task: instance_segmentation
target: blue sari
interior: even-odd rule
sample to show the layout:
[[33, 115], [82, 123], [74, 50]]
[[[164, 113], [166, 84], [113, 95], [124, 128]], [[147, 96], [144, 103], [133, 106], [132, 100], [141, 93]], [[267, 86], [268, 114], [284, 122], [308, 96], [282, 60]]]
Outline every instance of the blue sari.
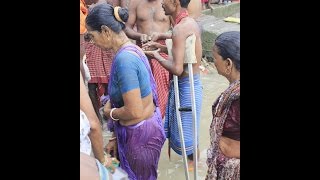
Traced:
[[[165, 139], [164, 129], [162, 123], [161, 113], [160, 112], [155, 82], [147, 57], [134, 45], [127, 45], [119, 49], [115, 56], [115, 60], [119, 54], [130, 51], [137, 54], [149, 73], [150, 85], [152, 90], [153, 100], [156, 107], [154, 114], [151, 118], [142, 121], [134, 125], [128, 126], [123, 126], [117, 121], [109, 121], [109, 129], [114, 128], [118, 143], [118, 151], [120, 163], [120, 167], [128, 173], [129, 179], [134, 180], [153, 180], [157, 179], [157, 175], [158, 163], [162, 146], [163, 146]], [[114, 81], [116, 76], [115, 67], [115, 61], [113, 61], [111, 69], [110, 81]], [[119, 101], [110, 96], [112, 107], [121, 108]], [[111, 95], [111, 83], [109, 83], [108, 91]]]

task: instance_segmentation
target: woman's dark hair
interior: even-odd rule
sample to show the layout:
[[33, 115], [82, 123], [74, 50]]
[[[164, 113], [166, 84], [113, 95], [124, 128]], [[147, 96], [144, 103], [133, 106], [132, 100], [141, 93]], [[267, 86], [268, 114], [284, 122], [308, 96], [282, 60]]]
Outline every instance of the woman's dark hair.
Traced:
[[101, 32], [101, 26], [104, 25], [108, 26], [111, 29], [115, 32], [118, 33], [125, 28], [125, 24], [123, 22], [128, 22], [127, 21], [129, 16], [127, 8], [119, 8], [118, 11], [119, 17], [121, 18], [122, 22], [118, 21], [115, 16], [114, 13], [114, 9], [110, 4], [104, 3], [100, 3], [102, 4], [97, 5], [91, 9], [88, 14], [86, 18], [86, 24], [92, 28], [94, 30]]
[[235, 65], [236, 69], [240, 72], [240, 32], [238, 31], [228, 31], [230, 32], [225, 32], [221, 34], [216, 38], [214, 46], [215, 45], [217, 48], [218, 54], [225, 60], [228, 58], [230, 58], [233, 62]]
[[180, 0], [180, 4], [182, 8], [187, 8], [190, 2], [190, 0]]

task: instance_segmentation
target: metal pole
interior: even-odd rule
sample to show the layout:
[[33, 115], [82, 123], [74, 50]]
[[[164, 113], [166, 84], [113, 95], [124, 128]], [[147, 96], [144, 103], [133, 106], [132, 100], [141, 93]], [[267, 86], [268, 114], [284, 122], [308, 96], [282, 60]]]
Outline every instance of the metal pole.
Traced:
[[194, 86], [193, 72], [193, 68], [191, 63], [188, 63], [188, 68], [190, 87], [191, 96], [192, 110], [193, 128], [193, 135], [194, 139], [193, 148], [194, 149], [193, 154], [194, 175], [194, 180], [197, 180], [198, 178], [198, 166], [197, 149], [197, 129], [197, 119], [195, 99]]
[[186, 150], [185, 145], [184, 139], [182, 126], [181, 117], [179, 109], [180, 107], [179, 91], [178, 82], [178, 77], [175, 75], [173, 75], [174, 82], [175, 100], [175, 106], [177, 118], [178, 126], [179, 133], [182, 151], [184, 167], [185, 169], [185, 174], [186, 180], [188, 180], [190, 179], [189, 176], [187, 160]]

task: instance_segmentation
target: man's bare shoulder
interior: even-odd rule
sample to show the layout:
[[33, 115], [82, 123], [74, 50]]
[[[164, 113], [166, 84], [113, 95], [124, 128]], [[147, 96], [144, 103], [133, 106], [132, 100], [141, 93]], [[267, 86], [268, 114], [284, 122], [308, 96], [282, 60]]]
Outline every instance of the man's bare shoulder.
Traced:
[[190, 35], [191, 33], [192, 35], [193, 28], [190, 28], [190, 24], [193, 24], [188, 21], [182, 20], [184, 21], [182, 21], [178, 24], [174, 26], [172, 34], [173, 38], [175, 36], [186, 37]]
[[172, 38], [179, 38], [177, 37], [182, 38], [188, 36], [186, 35], [188, 31], [187, 27], [186, 29], [184, 25], [179, 23], [178, 25], [177, 23], [176, 27], [175, 25], [172, 31]]
[[172, 33], [173, 36], [174, 34], [175, 33], [181, 35], [186, 33], [191, 30], [190, 29], [188, 26], [189, 23], [183, 20], [184, 21], [182, 21], [178, 24], [174, 26]]

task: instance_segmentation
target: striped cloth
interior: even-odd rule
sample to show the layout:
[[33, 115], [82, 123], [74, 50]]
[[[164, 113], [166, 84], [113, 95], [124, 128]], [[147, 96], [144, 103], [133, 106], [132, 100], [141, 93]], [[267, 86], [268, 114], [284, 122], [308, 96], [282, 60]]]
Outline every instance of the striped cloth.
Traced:
[[86, 55], [87, 59], [86, 63], [89, 69], [91, 79], [88, 83], [96, 83], [98, 84], [98, 88], [97, 93], [98, 91], [98, 97], [100, 97], [104, 94], [105, 90], [105, 86], [101, 84], [107, 84], [109, 80], [111, 66], [114, 55], [114, 53], [110, 50], [105, 51], [91, 43], [86, 42], [85, 47], [86, 45]]
[[[150, 66], [156, 83], [157, 87], [158, 100], [161, 113], [161, 117], [163, 118], [165, 114], [165, 109], [167, 104], [169, 89], [169, 72], [155, 59], [149, 59]], [[160, 53], [161, 56], [167, 60], [168, 59], [168, 55], [164, 53]], [[163, 45], [165, 45], [165, 41], [163, 40], [158, 40], [157, 42]], [[137, 41], [137, 45], [141, 47], [142, 46], [140, 42]]]
[[91, 77], [91, 79], [88, 83], [108, 83], [109, 78], [110, 74], [110, 70], [112, 62], [114, 55], [114, 53], [110, 50], [105, 51], [91, 43], [86, 43], [86, 47], [87, 65], [89, 69]]
[[[172, 79], [170, 86], [168, 102], [166, 109], [165, 123], [164, 125], [166, 136], [169, 140], [169, 145], [177, 154], [182, 155], [181, 148], [181, 144], [178, 127], [175, 108], [175, 103], [174, 84]], [[186, 154], [189, 155], [193, 153], [193, 131], [192, 112], [191, 111], [187, 112], [181, 112], [181, 118], [184, 137], [186, 150]], [[190, 88], [189, 77], [185, 77], [178, 80], [179, 91], [180, 105], [182, 107], [191, 107], [191, 99]], [[199, 129], [200, 116], [202, 101], [202, 87], [199, 74], [194, 74], [194, 84], [196, 107], [198, 133]]]
[[[169, 72], [163, 67], [161, 65], [157, 60], [153, 59], [151, 59], [150, 62], [150, 66], [154, 76], [157, 87], [158, 98], [161, 115], [162, 119], [164, 117], [165, 113], [165, 109], [167, 104], [169, 91]], [[166, 59], [168, 58], [168, 55], [164, 53], [160, 53], [161, 56]]]

